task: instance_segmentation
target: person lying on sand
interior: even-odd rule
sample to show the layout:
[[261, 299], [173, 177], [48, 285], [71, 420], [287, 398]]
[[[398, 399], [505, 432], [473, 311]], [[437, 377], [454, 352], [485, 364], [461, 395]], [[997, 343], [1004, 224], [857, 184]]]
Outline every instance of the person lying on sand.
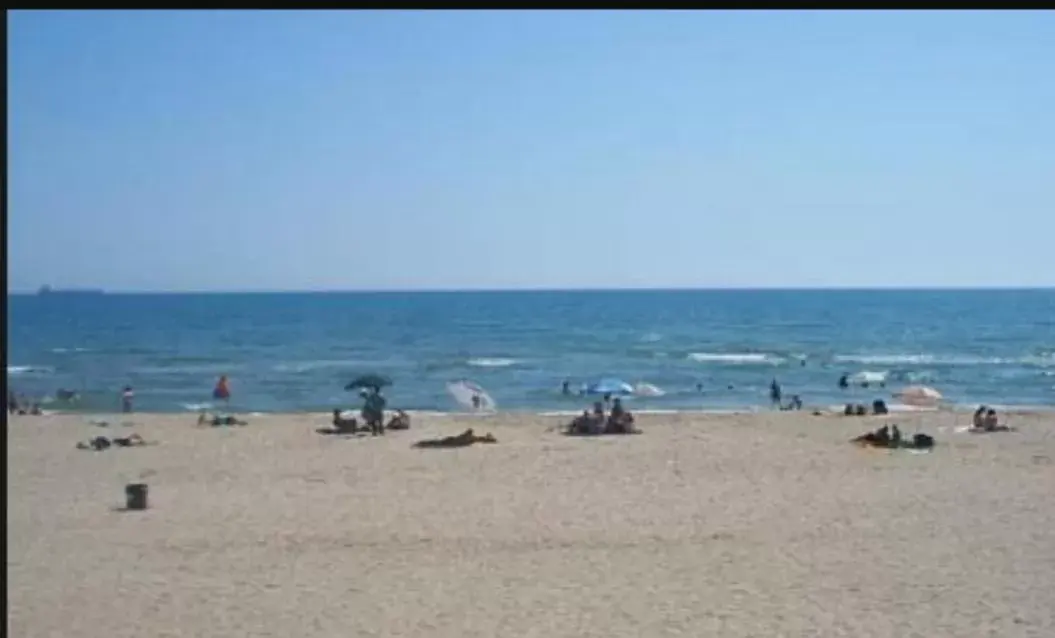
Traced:
[[409, 430], [411, 421], [410, 416], [404, 410], [396, 410], [396, 414], [392, 417], [386, 427], [386, 429], [395, 430]]
[[346, 433], [353, 434], [357, 432], [358, 428], [358, 422], [354, 417], [345, 419], [342, 415], [342, 411], [338, 409], [333, 409], [333, 419], [332, 423], [336, 433]]
[[214, 427], [223, 426], [244, 426], [249, 425], [247, 421], [240, 420], [232, 415], [210, 415], [203, 411], [199, 414], [198, 423], [199, 426], [210, 425]]
[[87, 442], [80, 442], [76, 444], [77, 449], [100, 451], [110, 448], [111, 446], [120, 447], [137, 447], [150, 445], [154, 444], [143, 439], [140, 435], [134, 433], [126, 437], [114, 437], [112, 440], [102, 436], [95, 437]]
[[497, 440], [489, 433], [482, 436], [476, 436], [471, 428], [458, 435], [436, 439], [424, 440], [414, 443], [412, 447], [421, 448], [452, 448], [472, 446], [475, 443], [497, 443]]

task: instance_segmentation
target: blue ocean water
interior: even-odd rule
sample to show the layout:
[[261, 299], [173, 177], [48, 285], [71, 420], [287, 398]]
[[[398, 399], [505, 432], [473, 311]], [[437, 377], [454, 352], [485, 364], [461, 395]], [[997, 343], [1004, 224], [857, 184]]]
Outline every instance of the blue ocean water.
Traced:
[[[66, 296], [8, 296], [7, 369], [9, 387], [32, 396], [52, 396], [58, 387], [81, 391], [81, 410], [115, 410], [124, 384], [135, 387], [137, 411], [182, 411], [208, 404], [216, 377], [230, 375], [234, 407], [243, 411], [325, 410], [359, 401], [341, 388], [354, 374], [384, 372], [396, 381], [388, 393], [392, 404], [408, 410], [460, 410], [444, 388], [447, 381], [468, 377], [486, 388], [502, 410], [573, 410], [583, 406], [582, 398], [561, 396], [560, 383], [569, 378], [574, 386], [606, 376], [653, 384], [666, 392], [665, 396], [632, 398], [635, 408], [713, 410], [748, 408], [768, 404], [767, 387], [773, 377], [812, 406], [888, 397], [899, 386], [916, 383], [932, 385], [953, 402], [1055, 407], [1055, 290], [952, 291], [729, 291], [631, 291], [209, 294]], [[886, 388], [839, 390], [838, 376], [866, 372], [887, 375]]]

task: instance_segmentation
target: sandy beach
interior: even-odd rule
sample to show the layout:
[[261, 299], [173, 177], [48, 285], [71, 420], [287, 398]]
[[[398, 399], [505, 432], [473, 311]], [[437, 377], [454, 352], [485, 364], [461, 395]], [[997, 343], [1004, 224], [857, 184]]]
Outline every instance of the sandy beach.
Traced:
[[[778, 413], [748, 415], [646, 415], [638, 419], [644, 435], [579, 439], [550, 431], [566, 418], [531, 415], [472, 417], [415, 415], [413, 429], [376, 438], [321, 436], [313, 430], [329, 423], [326, 415], [254, 415], [248, 427], [198, 428], [193, 415], [132, 415], [133, 426], [94, 427], [82, 416], [13, 417], [8, 424], [8, 628], [16, 638], [200, 636], [452, 636], [812, 636], [895, 637], [1055, 636], [1055, 414], [1010, 414], [1018, 433], [978, 435], [955, 432], [970, 416], [936, 412], [853, 418]], [[935, 435], [939, 446], [930, 454], [858, 449], [846, 439], [886, 422]], [[453, 450], [412, 450], [417, 439], [458, 433], [467, 426], [496, 435], [500, 443]], [[95, 436], [125, 436], [133, 431], [159, 444], [137, 449], [77, 450], [74, 443]], [[149, 484], [150, 510], [122, 513], [125, 484], [141, 480]]]

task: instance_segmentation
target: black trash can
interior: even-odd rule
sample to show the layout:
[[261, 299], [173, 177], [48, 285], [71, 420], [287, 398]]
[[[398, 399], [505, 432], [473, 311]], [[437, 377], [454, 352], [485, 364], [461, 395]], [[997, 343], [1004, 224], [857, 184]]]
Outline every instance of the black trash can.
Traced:
[[145, 484], [128, 484], [126, 487], [126, 509], [131, 510], [145, 510], [148, 506], [148, 486]]

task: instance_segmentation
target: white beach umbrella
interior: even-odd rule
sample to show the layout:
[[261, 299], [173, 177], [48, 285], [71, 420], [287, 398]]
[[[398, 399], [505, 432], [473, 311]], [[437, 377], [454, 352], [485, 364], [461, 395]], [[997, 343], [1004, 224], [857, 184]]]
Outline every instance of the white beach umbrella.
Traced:
[[941, 394], [933, 388], [925, 386], [910, 386], [893, 395], [897, 398], [904, 404], [919, 407], [932, 407], [937, 405], [943, 398]]
[[[446, 384], [448, 392], [460, 405], [471, 411], [484, 412], [491, 412], [495, 411], [497, 406], [494, 401], [486, 391], [480, 386], [472, 381], [464, 380], [460, 380]], [[476, 402], [473, 401], [475, 396]]]

